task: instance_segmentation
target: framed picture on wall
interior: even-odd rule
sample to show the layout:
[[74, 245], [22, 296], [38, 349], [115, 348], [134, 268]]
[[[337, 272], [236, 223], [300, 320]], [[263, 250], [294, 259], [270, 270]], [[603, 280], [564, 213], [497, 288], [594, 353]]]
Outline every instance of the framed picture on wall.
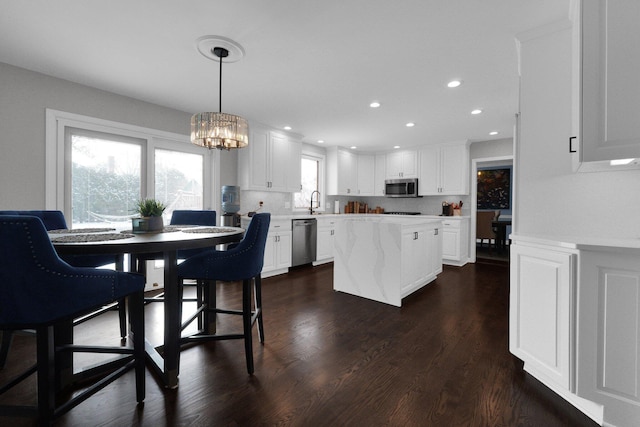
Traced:
[[506, 210], [510, 209], [511, 189], [511, 168], [499, 168], [493, 169], [479, 170], [477, 178], [477, 209], [485, 209]]

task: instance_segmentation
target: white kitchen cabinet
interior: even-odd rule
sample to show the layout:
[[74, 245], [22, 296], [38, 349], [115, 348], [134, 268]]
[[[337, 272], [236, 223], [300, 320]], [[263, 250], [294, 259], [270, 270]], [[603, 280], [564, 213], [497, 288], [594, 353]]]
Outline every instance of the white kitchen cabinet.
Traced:
[[373, 196], [375, 191], [375, 156], [367, 154], [357, 154], [357, 195], [362, 196]]
[[414, 291], [423, 285], [425, 277], [432, 277], [442, 271], [442, 265], [441, 234], [439, 228], [434, 228], [423, 225], [410, 226], [402, 229], [401, 292], [402, 296], [407, 295]]
[[[261, 273], [262, 277], [268, 277], [280, 274], [287, 273], [288, 269], [291, 265], [292, 243], [292, 226], [291, 219], [279, 219], [272, 216], [271, 219], [265, 247], [263, 268]], [[246, 229], [250, 222], [250, 218], [242, 218], [241, 223], [242, 227]]]
[[463, 266], [468, 262], [469, 256], [469, 228], [470, 218], [461, 218], [459, 219], [447, 219], [443, 220], [442, 239], [442, 259], [444, 264], [459, 266]]
[[317, 217], [317, 236], [316, 257], [316, 261], [312, 264], [317, 265], [333, 261], [334, 253], [335, 225], [336, 219], [330, 218], [325, 218]]
[[640, 34], [637, 30], [637, 24], [640, 13], [640, 3], [636, 0], [592, 0], [574, 2], [573, 19], [573, 139], [569, 141], [569, 149], [572, 153], [574, 169], [578, 168], [585, 171], [612, 168], [610, 161], [618, 159], [637, 159], [629, 164], [614, 166], [618, 168], [640, 168], [640, 123], [634, 114], [640, 104], [640, 85], [629, 83], [634, 81], [640, 68], [640, 51], [636, 48], [640, 43]]
[[551, 383], [562, 390], [571, 391], [575, 365], [575, 324], [576, 272], [577, 252], [556, 247], [517, 243], [511, 245], [510, 282], [510, 317], [509, 348], [512, 354], [524, 361], [525, 365], [524, 369], [546, 384]]
[[577, 395], [604, 406], [604, 420], [608, 425], [623, 426], [640, 426], [640, 344], [640, 249], [600, 248], [600, 249], [580, 251], [580, 281], [578, 297], [578, 353], [580, 357], [577, 369]]
[[418, 178], [418, 153], [414, 150], [404, 150], [400, 151], [396, 151], [386, 154], [386, 179], [411, 178]]
[[385, 196], [386, 165], [386, 154], [376, 154], [375, 157], [374, 185], [374, 196]]
[[287, 192], [295, 192], [300, 191], [301, 179], [301, 145], [300, 141], [288, 135], [257, 125], [252, 125], [249, 146], [238, 151], [238, 180], [242, 189], [253, 190]]
[[292, 237], [291, 220], [272, 220], [270, 225], [265, 248], [264, 260], [264, 264], [262, 272], [262, 277], [268, 277], [279, 274], [286, 273], [291, 265]]
[[374, 192], [375, 156], [371, 155], [359, 155], [340, 147], [330, 147], [327, 151], [327, 193], [330, 195], [349, 195], [372, 196]]
[[428, 146], [420, 148], [420, 178], [418, 188], [419, 194], [424, 196], [431, 195], [467, 195], [469, 192], [469, 151], [466, 144], [456, 144], [452, 145]]

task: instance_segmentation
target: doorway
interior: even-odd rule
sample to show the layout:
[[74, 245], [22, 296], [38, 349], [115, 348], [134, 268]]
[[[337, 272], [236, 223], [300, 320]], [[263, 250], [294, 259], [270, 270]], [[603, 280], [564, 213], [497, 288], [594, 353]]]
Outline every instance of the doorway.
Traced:
[[[478, 172], [488, 168], [494, 169], [505, 168], [513, 168], [513, 156], [501, 156], [499, 157], [493, 157], [472, 159], [472, 166], [471, 171], [472, 175], [471, 184], [471, 211], [470, 234], [470, 258], [471, 262], [477, 262], [477, 259], [501, 262], [508, 262], [509, 258], [509, 253], [508, 236], [510, 232], [510, 227], [506, 228], [507, 243], [503, 249], [499, 251], [494, 247], [490, 252], [486, 242], [480, 247], [476, 242], [476, 234], [478, 203]], [[512, 208], [500, 214], [500, 219], [511, 219]], [[511, 194], [510, 208], [514, 199], [513, 195], [514, 187], [512, 179], [510, 182]]]

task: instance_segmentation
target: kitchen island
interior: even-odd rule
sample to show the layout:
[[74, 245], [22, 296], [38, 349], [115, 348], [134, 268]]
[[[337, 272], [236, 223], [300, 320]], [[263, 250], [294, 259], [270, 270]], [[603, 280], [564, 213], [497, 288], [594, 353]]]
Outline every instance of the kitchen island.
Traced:
[[423, 217], [402, 217], [358, 216], [353, 218], [345, 218], [337, 223], [334, 244], [334, 290], [347, 293], [400, 307], [402, 299], [433, 281], [442, 270], [442, 220]]

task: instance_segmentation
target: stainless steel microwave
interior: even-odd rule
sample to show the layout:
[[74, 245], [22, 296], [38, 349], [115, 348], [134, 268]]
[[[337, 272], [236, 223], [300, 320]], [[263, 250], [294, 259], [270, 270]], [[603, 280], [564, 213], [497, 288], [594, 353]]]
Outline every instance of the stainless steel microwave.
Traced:
[[386, 197], [403, 197], [407, 198], [412, 197], [419, 197], [418, 192], [418, 178], [412, 179], [391, 179], [385, 181], [385, 193]]

